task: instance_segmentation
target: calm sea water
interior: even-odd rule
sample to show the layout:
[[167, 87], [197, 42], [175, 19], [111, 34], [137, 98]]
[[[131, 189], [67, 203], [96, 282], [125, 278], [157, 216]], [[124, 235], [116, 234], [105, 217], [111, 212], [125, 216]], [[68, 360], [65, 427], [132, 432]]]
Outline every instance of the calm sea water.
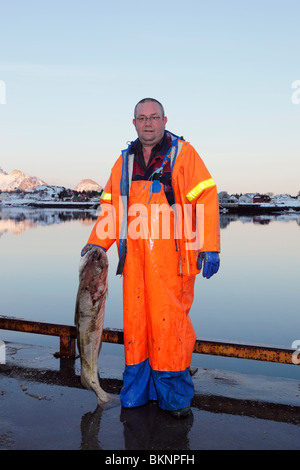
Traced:
[[[219, 273], [209, 280], [197, 276], [195, 288], [195, 299], [190, 314], [198, 338], [265, 344], [287, 347], [291, 347], [293, 342], [300, 339], [300, 291], [299, 287], [300, 269], [300, 213], [274, 217], [237, 217], [226, 214], [221, 216], [221, 265]], [[27, 319], [68, 324], [73, 324], [75, 301], [78, 284], [78, 267], [81, 249], [85, 244], [96, 219], [96, 211], [80, 212], [13, 208], [9, 210], [0, 209], [0, 290], [1, 298], [0, 315], [11, 316]], [[193, 354], [193, 366], [234, 370], [240, 372], [300, 378], [300, 367], [295, 365], [285, 365]], [[117, 253], [115, 244], [108, 253], [110, 263], [109, 278], [109, 295], [106, 305], [105, 327], [122, 329], [122, 279], [115, 275], [117, 264]], [[58, 347], [58, 338], [0, 330], [0, 340], [13, 341]], [[103, 344], [102, 353], [123, 355], [123, 346]]]

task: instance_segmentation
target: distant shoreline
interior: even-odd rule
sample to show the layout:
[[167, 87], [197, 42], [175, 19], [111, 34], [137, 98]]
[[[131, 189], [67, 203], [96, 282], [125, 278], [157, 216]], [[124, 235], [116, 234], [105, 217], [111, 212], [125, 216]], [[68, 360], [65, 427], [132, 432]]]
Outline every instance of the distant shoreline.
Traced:
[[100, 202], [90, 201], [80, 202], [60, 201], [62, 202], [54, 201], [50, 201], [28, 202], [24, 203], [13, 201], [10, 203], [5, 202], [4, 204], [0, 202], [0, 208], [10, 208], [15, 207], [24, 208], [58, 208], [79, 209], [77, 208], [86, 209], [96, 209], [100, 206]]
[[[220, 203], [219, 205], [221, 213], [252, 214], [267, 214], [291, 211], [300, 212], [300, 205], [278, 205], [265, 203], [261, 204], [257, 203], [248, 204]], [[54, 201], [40, 201], [38, 202], [26, 202], [28, 203], [13, 202], [10, 204], [0, 204], [0, 208], [22, 207], [31, 208], [51, 208], [64, 209], [62, 208], [71, 209], [96, 209], [100, 206], [99, 202], [91, 201], [80, 202], [60, 201], [62, 202]]]
[[43, 208], [80, 208], [95, 209], [99, 207], [99, 203], [91, 202], [41, 202], [37, 203], [32, 203], [26, 204], [26, 207]]
[[288, 211], [293, 211], [300, 212], [300, 206], [286, 205], [264, 204], [254, 203], [250, 204], [220, 204], [220, 212], [228, 213], [245, 214], [267, 214], [283, 212]]

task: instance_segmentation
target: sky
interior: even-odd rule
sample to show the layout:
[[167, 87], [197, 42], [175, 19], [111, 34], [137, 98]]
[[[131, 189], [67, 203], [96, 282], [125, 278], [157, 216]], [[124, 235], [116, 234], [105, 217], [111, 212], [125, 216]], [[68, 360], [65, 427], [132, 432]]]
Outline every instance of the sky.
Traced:
[[297, 195], [300, 190], [300, 67], [299, 57], [300, 31], [299, 25], [300, 5], [299, 0], [160, 0], [146, 2], [132, 0], [0, 0], [0, 166], [8, 173], [17, 168], [48, 183], [73, 188], [84, 178], [89, 178], [104, 186], [114, 163], [128, 142], [137, 138], [132, 122], [134, 106], [143, 97], [154, 97], [163, 103], [168, 120], [167, 129], [183, 137], [195, 147], [216, 182], [218, 190], [233, 193], [256, 192]]

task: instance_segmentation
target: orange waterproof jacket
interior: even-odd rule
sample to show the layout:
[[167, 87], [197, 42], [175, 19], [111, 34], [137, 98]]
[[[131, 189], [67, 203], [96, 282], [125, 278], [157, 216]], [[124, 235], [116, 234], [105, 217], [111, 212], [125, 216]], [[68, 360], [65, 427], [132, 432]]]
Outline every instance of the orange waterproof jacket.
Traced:
[[[169, 209], [175, 213], [175, 220], [176, 246], [179, 251], [181, 260], [178, 274], [189, 275], [198, 274], [197, 261], [199, 252], [214, 251], [220, 252], [220, 234], [219, 211], [217, 188], [215, 183], [201, 158], [191, 144], [166, 131], [172, 138], [171, 161], [172, 181], [176, 204]], [[134, 155], [130, 152], [131, 145], [127, 150], [123, 151], [113, 167], [109, 179], [101, 196], [101, 212], [88, 240], [88, 243], [101, 246], [107, 250], [116, 240], [120, 254], [126, 250], [123, 245], [128, 233], [126, 222], [128, 210], [126, 192], [130, 189]], [[149, 190], [149, 208], [151, 205], [151, 194]]]

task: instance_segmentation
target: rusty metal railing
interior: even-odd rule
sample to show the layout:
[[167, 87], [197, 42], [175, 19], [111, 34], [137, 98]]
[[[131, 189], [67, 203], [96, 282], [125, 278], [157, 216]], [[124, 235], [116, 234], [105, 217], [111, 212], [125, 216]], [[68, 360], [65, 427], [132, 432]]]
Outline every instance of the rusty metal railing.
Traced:
[[[196, 339], [194, 353], [222, 356], [271, 362], [287, 364], [294, 364], [293, 357], [294, 349], [263, 345], [249, 344], [200, 339]], [[26, 320], [10, 317], [0, 316], [0, 329], [12, 330], [16, 331], [46, 335], [57, 336], [60, 338], [60, 352], [55, 354], [58, 357], [76, 358], [76, 327], [71, 325], [66, 325]], [[102, 341], [107, 343], [124, 344], [123, 331], [116, 329], [103, 329]]]
[[66, 357], [75, 357], [76, 351], [75, 340], [76, 342], [76, 327], [74, 326], [65, 325], [42, 322], [27, 320], [11, 317], [0, 316], [0, 329], [11, 330], [22, 332], [54, 336], [58, 336], [60, 339], [60, 350], [57, 356]]

